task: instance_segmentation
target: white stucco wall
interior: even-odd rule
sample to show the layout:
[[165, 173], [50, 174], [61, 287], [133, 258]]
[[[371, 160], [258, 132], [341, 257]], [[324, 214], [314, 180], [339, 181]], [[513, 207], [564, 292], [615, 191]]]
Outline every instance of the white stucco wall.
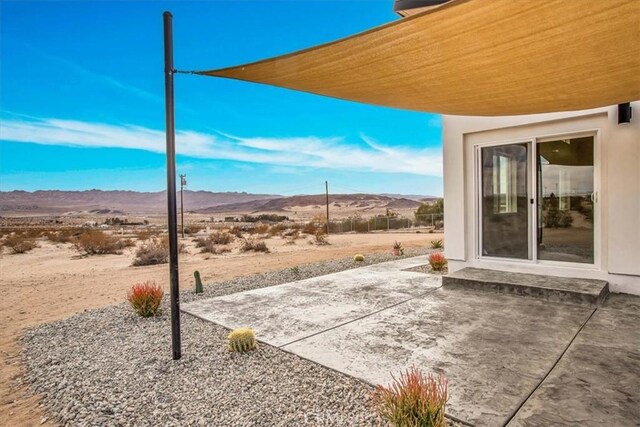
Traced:
[[[617, 106], [575, 112], [555, 113], [525, 116], [483, 117], [443, 116], [443, 140], [446, 254], [453, 270], [471, 265], [478, 267], [559, 275], [569, 277], [591, 277], [609, 280], [613, 291], [640, 294], [640, 102], [633, 102], [635, 116], [630, 125], [617, 125]], [[475, 240], [476, 236], [473, 147], [475, 143], [508, 141], [513, 139], [549, 136], [583, 131], [597, 131], [596, 152], [596, 185], [599, 196], [597, 207], [596, 265], [591, 268], [575, 268], [503, 261], [499, 262], [482, 261], [477, 259]]]

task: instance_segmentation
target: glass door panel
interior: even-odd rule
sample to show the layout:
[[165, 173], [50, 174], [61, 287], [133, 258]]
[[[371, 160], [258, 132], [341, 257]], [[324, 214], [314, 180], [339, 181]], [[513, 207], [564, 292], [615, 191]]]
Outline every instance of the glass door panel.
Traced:
[[481, 148], [481, 229], [482, 233], [481, 246], [482, 256], [524, 259], [531, 259], [530, 230], [530, 215], [528, 171], [530, 144], [525, 142], [517, 144], [501, 145]]
[[594, 136], [576, 138], [562, 139], [537, 143], [538, 232], [537, 237], [538, 259], [582, 263], [594, 263]]

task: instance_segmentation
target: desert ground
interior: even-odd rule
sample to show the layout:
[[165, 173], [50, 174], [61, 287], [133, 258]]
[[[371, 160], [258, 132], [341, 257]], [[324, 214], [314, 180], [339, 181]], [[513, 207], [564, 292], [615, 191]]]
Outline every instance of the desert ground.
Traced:
[[[3, 327], [0, 336], [1, 359], [0, 390], [0, 425], [14, 426], [49, 424], [38, 404], [38, 397], [29, 395], [29, 389], [20, 383], [22, 368], [19, 339], [25, 329], [35, 325], [65, 318], [86, 310], [123, 302], [128, 289], [136, 282], [152, 280], [168, 289], [168, 264], [131, 267], [136, 248], [126, 248], [121, 255], [80, 255], [71, 244], [54, 244], [44, 239], [39, 239], [37, 248], [24, 254], [9, 254], [6, 250], [0, 256], [0, 304]], [[185, 244], [186, 253], [180, 255], [180, 284], [182, 291], [194, 287], [193, 271], [198, 270], [205, 284], [243, 276], [327, 260], [349, 257], [357, 253], [365, 254], [390, 251], [394, 241], [400, 241], [407, 248], [427, 246], [430, 241], [443, 238], [443, 234], [408, 231], [361, 234], [341, 234], [328, 236], [328, 245], [315, 245], [313, 236], [304, 236], [292, 243], [279, 236], [264, 239], [271, 253], [240, 253], [236, 251], [219, 255], [198, 252], [192, 236], [180, 240]]]

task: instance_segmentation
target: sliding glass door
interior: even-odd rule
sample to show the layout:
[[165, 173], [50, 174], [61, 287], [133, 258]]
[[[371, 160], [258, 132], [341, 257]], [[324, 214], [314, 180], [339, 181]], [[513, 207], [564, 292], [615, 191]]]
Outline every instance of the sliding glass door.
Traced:
[[518, 143], [483, 146], [478, 147], [479, 183], [478, 187], [479, 249], [480, 256], [536, 261], [554, 261], [589, 264], [594, 264], [594, 206], [596, 199], [594, 180], [594, 136], [566, 138], [557, 138]]
[[530, 143], [520, 143], [485, 147], [481, 148], [481, 244], [483, 256], [523, 259], [531, 259], [530, 237], [531, 223], [531, 217], [529, 203], [529, 190], [528, 165], [530, 157]]

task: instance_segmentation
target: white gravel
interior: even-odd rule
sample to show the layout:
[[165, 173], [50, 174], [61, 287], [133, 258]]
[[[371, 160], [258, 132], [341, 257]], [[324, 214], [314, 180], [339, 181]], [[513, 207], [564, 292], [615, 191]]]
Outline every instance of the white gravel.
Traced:
[[[30, 329], [23, 338], [23, 355], [27, 368], [26, 380], [30, 382], [34, 391], [42, 396], [47, 415], [62, 425], [87, 426], [370, 426], [385, 425], [372, 410], [369, 398], [372, 386], [265, 344], [260, 344], [256, 351], [245, 354], [229, 353], [225, 347], [228, 329], [182, 313], [183, 359], [171, 361], [169, 304], [166, 297], [161, 316], [149, 319], [140, 318], [125, 304], [85, 312], [64, 320]], [[220, 295], [283, 283], [392, 259], [391, 254], [368, 255], [364, 263], [355, 263], [350, 259], [326, 262], [252, 276], [205, 286], [205, 293], [197, 296], [190, 292], [182, 292], [183, 301]], [[407, 250], [407, 257], [427, 252]]]

